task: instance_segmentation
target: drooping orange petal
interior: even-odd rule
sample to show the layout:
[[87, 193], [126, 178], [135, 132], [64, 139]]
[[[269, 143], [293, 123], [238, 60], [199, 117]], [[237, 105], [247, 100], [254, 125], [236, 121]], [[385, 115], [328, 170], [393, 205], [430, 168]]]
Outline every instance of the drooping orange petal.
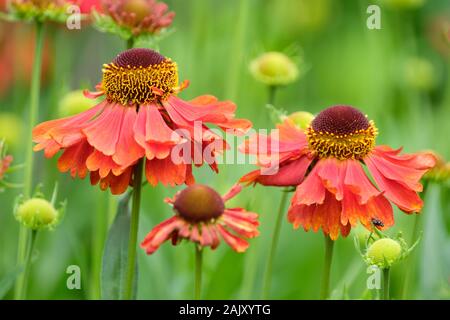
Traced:
[[117, 195], [124, 193], [126, 191], [132, 180], [133, 167], [129, 167], [121, 174], [117, 176], [110, 172], [105, 178], [101, 178], [98, 171], [92, 171], [90, 176], [91, 184], [94, 185], [98, 184], [103, 191], [110, 188], [112, 194]]
[[88, 169], [86, 166], [86, 160], [93, 151], [94, 150], [86, 140], [67, 148], [58, 160], [57, 164], [58, 168], [61, 172], [66, 172], [70, 170], [70, 175], [74, 178], [78, 175], [82, 180], [86, 177]]
[[140, 146], [145, 149], [147, 158], [151, 160], [155, 158], [159, 159], [163, 159], [168, 157], [173, 146], [182, 141], [182, 138], [167, 125], [159, 111], [157, 105], [152, 104], [150, 105], [141, 105], [134, 128], [135, 139]]
[[237, 233], [239, 235], [247, 238], [251, 238], [255, 237], [260, 234], [257, 228], [259, 224], [257, 220], [252, 218], [252, 216], [246, 214], [246, 212], [244, 209], [236, 208], [234, 209], [226, 209], [222, 217], [222, 219], [226, 226]]
[[258, 183], [262, 185], [269, 186], [296, 186], [300, 184], [303, 180], [305, 176], [306, 172], [312, 161], [312, 159], [306, 156], [301, 156], [300, 158], [280, 164], [280, 168], [278, 170], [275, 174], [263, 174], [264, 170], [256, 170], [240, 178], [240, 183]]
[[346, 160], [347, 166], [344, 182], [346, 187], [359, 197], [359, 202], [364, 205], [370, 199], [377, 196], [382, 192], [376, 189], [372, 182], [370, 181], [359, 162], [355, 160]]
[[347, 165], [347, 161], [342, 161], [332, 158], [326, 158], [328, 159], [319, 160], [317, 164], [316, 163], [318, 176], [322, 179], [324, 185], [335, 197], [338, 201], [342, 200], [344, 195], [344, 180], [346, 172]]
[[216, 227], [218, 231], [226, 243], [235, 251], [239, 253], [242, 253], [246, 251], [249, 245], [247, 241], [232, 234], [223, 227], [220, 225], [216, 225]]
[[82, 131], [85, 135], [89, 143], [96, 149], [102, 152], [103, 154], [111, 156], [115, 154], [116, 150], [116, 146], [119, 138], [120, 130], [123, 120], [125, 111], [127, 107], [122, 106], [118, 104], [108, 105], [99, 116], [96, 120], [91, 121], [90, 125], [83, 129]]
[[136, 122], [137, 116], [135, 108], [130, 107], [125, 109], [122, 123], [119, 136], [116, 147], [116, 150], [112, 158], [114, 162], [121, 166], [127, 167], [134, 163], [145, 155], [144, 149], [136, 142], [135, 137], [134, 127]]
[[187, 174], [188, 166], [183, 163], [179, 164], [174, 164], [169, 157], [165, 159], [160, 159], [146, 160], [146, 169], [145, 171], [147, 180], [152, 186], [156, 186], [159, 182], [164, 185], [168, 185], [173, 186], [182, 184], [189, 180], [187, 178]]
[[406, 187], [402, 184], [394, 180], [389, 179], [383, 175], [383, 173], [377, 167], [369, 155], [364, 160], [369, 170], [380, 189], [384, 192], [385, 196], [395, 204], [403, 211], [407, 213], [420, 212], [423, 205], [423, 202], [415, 191]]
[[292, 201], [294, 205], [302, 204], [307, 205], [318, 204], [322, 204], [325, 199], [326, 190], [323, 185], [322, 180], [318, 175], [318, 166], [315, 166], [313, 169], [303, 182], [297, 187], [294, 195]]
[[151, 230], [140, 244], [141, 248], [145, 249], [147, 254], [151, 254], [155, 252], [160, 246], [162, 244], [166, 241], [171, 238], [172, 234], [179, 228], [182, 223], [181, 219], [175, 216], [159, 224]]
[[128, 167], [122, 167], [113, 161], [112, 157], [105, 155], [101, 152], [95, 149], [86, 160], [86, 165], [89, 171], [98, 171], [101, 178], [105, 178], [112, 172], [117, 176], [123, 173], [123, 171]]

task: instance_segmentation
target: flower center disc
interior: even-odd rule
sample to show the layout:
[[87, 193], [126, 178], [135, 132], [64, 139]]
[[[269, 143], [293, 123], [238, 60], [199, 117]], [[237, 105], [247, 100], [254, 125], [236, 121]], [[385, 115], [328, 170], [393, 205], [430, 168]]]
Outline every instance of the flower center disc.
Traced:
[[219, 217], [224, 213], [224, 202], [220, 195], [213, 189], [207, 186], [196, 184], [188, 187], [178, 194], [174, 203], [174, 209], [181, 217], [190, 222], [196, 223], [199, 222], [206, 222]]
[[158, 99], [165, 100], [174, 90], [178, 84], [178, 76], [177, 65], [169, 59], [150, 49], [135, 48], [123, 52], [116, 57], [110, 64], [104, 65], [102, 85], [107, 96], [108, 100], [126, 105], [133, 104], [131, 105], [148, 103]]
[[333, 106], [324, 110], [317, 115], [307, 130], [308, 140], [310, 148], [314, 150], [320, 158], [334, 157], [340, 160], [351, 159], [358, 159], [362, 158], [374, 147], [377, 130], [373, 122], [368, 120], [366, 116], [357, 109], [350, 106]]

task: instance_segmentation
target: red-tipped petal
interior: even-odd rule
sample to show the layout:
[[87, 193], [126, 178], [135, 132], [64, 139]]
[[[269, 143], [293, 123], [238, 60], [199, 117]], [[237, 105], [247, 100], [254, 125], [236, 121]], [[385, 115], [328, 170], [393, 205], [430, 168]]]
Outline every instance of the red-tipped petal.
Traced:
[[162, 244], [166, 241], [171, 238], [172, 233], [178, 229], [183, 222], [176, 216], [175, 216], [161, 223], [154, 228], [149, 233], [140, 244], [141, 248], [145, 249], [147, 254], [151, 254], [155, 252], [160, 246]]
[[369, 170], [380, 189], [384, 192], [385, 196], [394, 203], [402, 210], [407, 213], [420, 212], [423, 205], [423, 202], [417, 194], [416, 192], [393, 180], [386, 178], [379, 170], [372, 160], [370, 156], [365, 158], [365, 162], [368, 166]]
[[226, 243], [234, 250], [239, 253], [242, 253], [246, 251], [249, 245], [247, 241], [236, 236], [232, 234], [223, 227], [221, 225], [217, 225], [216, 227], [219, 232]]

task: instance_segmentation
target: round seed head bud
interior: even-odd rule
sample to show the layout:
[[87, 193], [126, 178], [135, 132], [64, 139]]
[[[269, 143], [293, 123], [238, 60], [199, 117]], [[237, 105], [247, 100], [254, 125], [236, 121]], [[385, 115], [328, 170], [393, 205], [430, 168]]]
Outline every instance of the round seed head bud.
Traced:
[[20, 147], [23, 130], [23, 123], [19, 117], [12, 113], [0, 113], [0, 140], [4, 140], [5, 144], [11, 149], [15, 149], [16, 147]]
[[366, 255], [367, 260], [370, 264], [375, 265], [381, 268], [390, 268], [395, 262], [399, 260], [402, 254], [402, 249], [401, 245], [396, 241], [388, 238], [384, 238], [376, 241], [368, 248]]
[[47, 228], [51, 228], [57, 223], [59, 215], [58, 211], [54, 207], [50, 202], [44, 199], [40, 198], [32, 198], [27, 200], [21, 204], [16, 208], [15, 215], [16, 219], [21, 223], [27, 227], [33, 230], [38, 230]]
[[304, 130], [307, 129], [310, 124], [313, 120], [314, 119], [314, 115], [308, 112], [301, 111], [293, 113], [287, 117], [290, 120], [299, 128]]
[[177, 195], [174, 204], [174, 209], [181, 217], [190, 222], [196, 223], [197, 222], [206, 222], [218, 218], [223, 214], [225, 206], [222, 197], [213, 189], [205, 185], [196, 184], [186, 188]]
[[77, 90], [68, 93], [63, 97], [58, 107], [58, 112], [61, 117], [66, 117], [81, 113], [91, 108], [95, 105], [96, 101], [85, 97], [82, 90]]
[[436, 84], [436, 75], [435, 70], [433, 64], [429, 61], [425, 59], [419, 58], [411, 58], [406, 61], [404, 68], [404, 79], [407, 85], [416, 90], [421, 91], [428, 91], [434, 88]]
[[267, 52], [251, 62], [250, 70], [256, 80], [271, 86], [276, 86], [287, 85], [295, 81], [299, 76], [299, 70], [297, 65], [285, 54], [278, 52]]

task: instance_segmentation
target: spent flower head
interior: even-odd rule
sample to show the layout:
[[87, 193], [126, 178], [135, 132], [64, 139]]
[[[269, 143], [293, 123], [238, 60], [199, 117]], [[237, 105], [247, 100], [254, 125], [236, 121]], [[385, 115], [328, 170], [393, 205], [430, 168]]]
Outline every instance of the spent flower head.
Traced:
[[10, 0], [8, 7], [8, 13], [6, 18], [12, 20], [32, 22], [44, 22], [48, 21], [62, 23], [66, 22], [69, 15], [66, 9], [73, 4], [69, 1], [63, 0]]
[[157, 39], [163, 37], [165, 32], [172, 23], [176, 13], [168, 11], [168, 6], [163, 2], [159, 2], [156, 0], [104, 0], [104, 4], [103, 13], [99, 14], [94, 14], [96, 19], [96, 27], [101, 31], [116, 34], [127, 40], [134, 38], [149, 36]]
[[245, 252], [249, 245], [246, 239], [255, 237], [259, 234], [258, 227], [258, 215], [241, 208], [227, 208], [224, 203], [234, 197], [241, 191], [241, 187], [238, 185], [233, 186], [227, 194], [220, 196], [215, 190], [206, 185], [194, 184], [177, 193], [173, 199], [166, 199], [166, 202], [170, 204], [173, 208], [175, 215], [169, 219], [156, 226], [145, 238], [141, 244], [141, 247], [146, 250], [147, 254], [152, 254], [166, 241], [170, 240], [174, 246], [182, 240], [192, 241], [202, 247], [210, 246], [213, 250], [219, 245], [222, 238], [235, 252]]

